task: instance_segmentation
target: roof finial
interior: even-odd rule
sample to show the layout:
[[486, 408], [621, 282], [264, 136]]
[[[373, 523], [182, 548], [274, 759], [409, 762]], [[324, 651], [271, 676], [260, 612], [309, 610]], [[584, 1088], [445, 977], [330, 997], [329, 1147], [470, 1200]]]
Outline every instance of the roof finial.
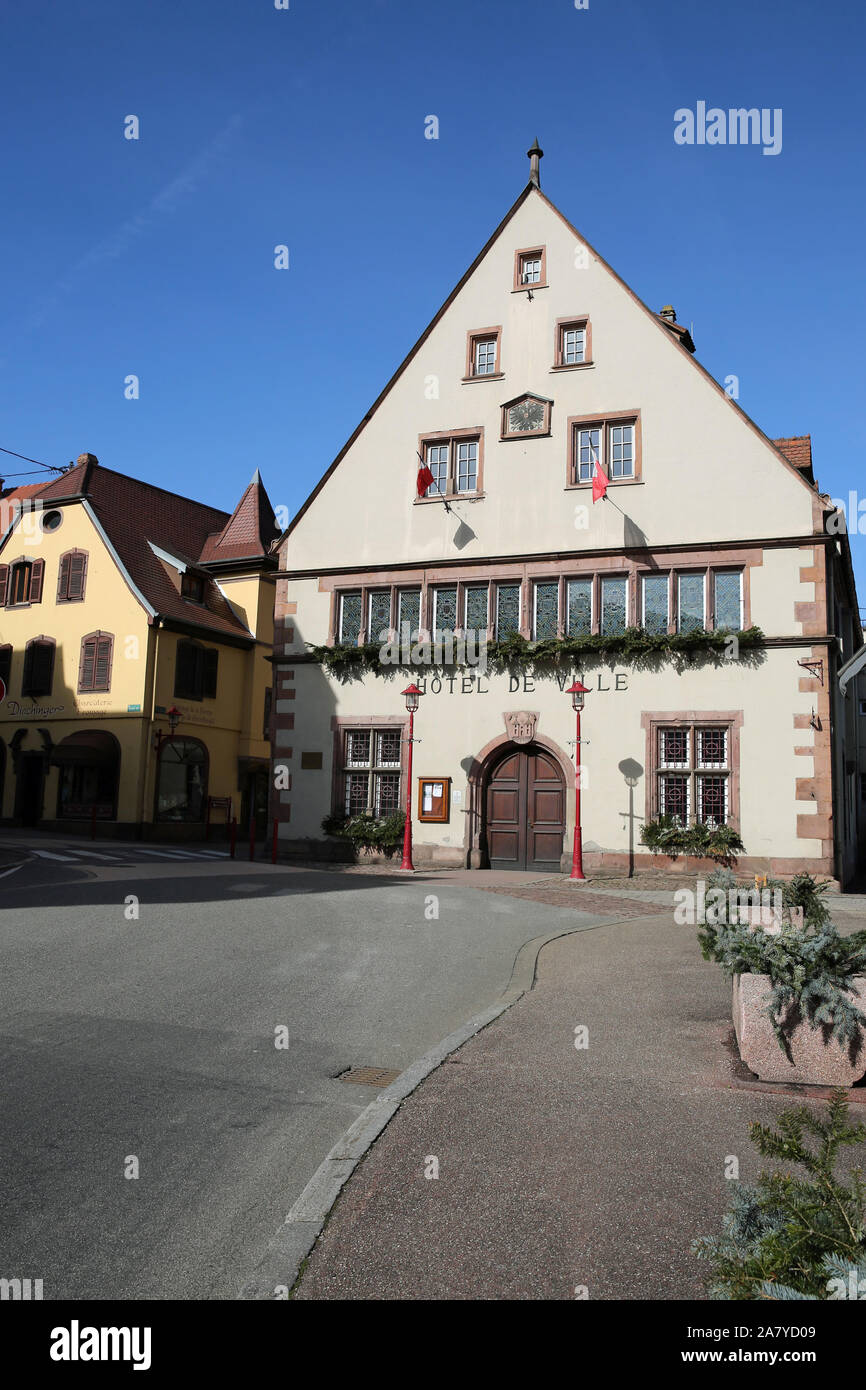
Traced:
[[539, 162], [544, 152], [540, 147], [536, 136], [533, 146], [526, 152], [531, 161], [530, 176], [530, 183], [540, 189], [540, 171]]

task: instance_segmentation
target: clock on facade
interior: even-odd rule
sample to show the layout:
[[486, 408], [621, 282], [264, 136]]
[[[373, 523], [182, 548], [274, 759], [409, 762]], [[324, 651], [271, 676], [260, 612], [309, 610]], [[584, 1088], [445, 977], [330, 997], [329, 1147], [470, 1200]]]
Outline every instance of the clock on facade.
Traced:
[[550, 409], [550, 402], [543, 398], [528, 395], [504, 404], [502, 412], [502, 437], [549, 433]]

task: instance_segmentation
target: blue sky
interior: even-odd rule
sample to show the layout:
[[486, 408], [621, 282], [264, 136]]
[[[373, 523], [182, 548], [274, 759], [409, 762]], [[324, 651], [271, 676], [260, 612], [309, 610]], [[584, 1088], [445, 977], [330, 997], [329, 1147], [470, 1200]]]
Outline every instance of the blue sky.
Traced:
[[[105, 464], [230, 509], [258, 465], [275, 504], [295, 511], [526, 183], [528, 145], [541, 139], [543, 189], [650, 306], [672, 303], [694, 332], [700, 359], [718, 379], [737, 375], [742, 406], [770, 436], [811, 432], [818, 483], [833, 496], [866, 495], [857, 416], [864, 372], [862, 55], [866, 26], [859, 0], [789, 1], [593, 0], [580, 12], [571, 0], [293, 0], [284, 12], [266, 0], [150, 0], [146, 5], [54, 0], [41, 5], [5, 6], [0, 21], [4, 55], [0, 445], [58, 465], [89, 449]], [[673, 112], [701, 100], [710, 106], [783, 108], [783, 151], [766, 157], [759, 147], [677, 146]], [[862, 606], [866, 607], [866, 535], [853, 535]], [[290, 270], [274, 270], [273, 247], [290, 246]], [[124, 117], [140, 119], [139, 140], [124, 140]], [[124, 399], [124, 379], [139, 376], [140, 399]], [[423, 138], [428, 114], [439, 116], [440, 139]], [[6, 478], [31, 466], [1, 457]]]

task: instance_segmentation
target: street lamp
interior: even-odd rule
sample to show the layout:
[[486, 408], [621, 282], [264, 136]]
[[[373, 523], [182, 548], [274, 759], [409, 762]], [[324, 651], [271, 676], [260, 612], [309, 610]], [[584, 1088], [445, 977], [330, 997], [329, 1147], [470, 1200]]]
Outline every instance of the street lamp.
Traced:
[[589, 688], [582, 684], [578, 679], [565, 692], [571, 696], [572, 706], [576, 714], [575, 777], [575, 820], [571, 879], [585, 881], [582, 862], [581, 789], [581, 713]]
[[168, 736], [164, 735], [161, 729], [156, 730], [155, 747], [158, 754], [164, 740], [173, 738], [176, 728], [182, 717], [181, 713], [174, 705], [166, 711], [166, 716], [169, 722], [170, 732]]
[[401, 869], [415, 872], [412, 857], [412, 814], [414, 715], [418, 708], [421, 691], [413, 682], [402, 693], [405, 699], [406, 710], [409, 714], [408, 756], [407, 763], [407, 801]]

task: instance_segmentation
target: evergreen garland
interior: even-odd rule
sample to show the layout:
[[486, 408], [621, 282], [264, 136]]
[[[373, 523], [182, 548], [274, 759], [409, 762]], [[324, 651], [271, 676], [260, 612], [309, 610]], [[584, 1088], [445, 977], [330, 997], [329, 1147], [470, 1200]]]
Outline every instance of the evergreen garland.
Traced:
[[[726, 660], [727, 645], [734, 639], [738, 645], [738, 659], [747, 664], [758, 664], [765, 639], [760, 628], [754, 626], [738, 631], [726, 630], [655, 634], [633, 627], [616, 636], [597, 634], [530, 641], [517, 634], [486, 644], [487, 668], [497, 672], [522, 671], [540, 676], [586, 664], [601, 664], [627, 659], [635, 668], [655, 668], [668, 660], [678, 669], [708, 662], [719, 664]], [[418, 669], [423, 664], [433, 669], [450, 669], [448, 662], [437, 666], [429, 662], [395, 662], [381, 659], [384, 643], [320, 645], [308, 643], [309, 659], [338, 674], [350, 676], [367, 671], [377, 674]], [[461, 669], [466, 664], [455, 662], [450, 664]]]

